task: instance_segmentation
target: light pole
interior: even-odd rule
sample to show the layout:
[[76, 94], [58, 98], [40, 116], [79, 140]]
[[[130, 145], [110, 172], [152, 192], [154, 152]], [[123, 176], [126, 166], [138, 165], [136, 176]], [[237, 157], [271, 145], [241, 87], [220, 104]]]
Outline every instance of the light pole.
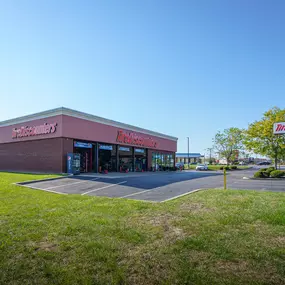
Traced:
[[213, 148], [207, 148], [207, 151], [209, 151], [209, 155], [210, 155], [209, 159], [209, 163], [211, 163], [212, 159], [212, 152]]
[[188, 170], [189, 168], [189, 155], [190, 157], [189, 150], [189, 137], [187, 137], [188, 147]]

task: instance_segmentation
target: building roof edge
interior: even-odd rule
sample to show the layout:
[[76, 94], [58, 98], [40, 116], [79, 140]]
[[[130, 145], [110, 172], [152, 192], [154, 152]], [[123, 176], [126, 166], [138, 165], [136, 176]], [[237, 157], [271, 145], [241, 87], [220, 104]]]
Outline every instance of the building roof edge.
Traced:
[[120, 128], [142, 133], [149, 135], [155, 136], [176, 141], [178, 140], [178, 138], [160, 133], [131, 125], [119, 122], [101, 117], [94, 115], [71, 109], [64, 107], [57, 108], [24, 116], [12, 119], [7, 120], [0, 122], [0, 127], [23, 123], [34, 120], [47, 118], [59, 115], [64, 115], [78, 118], [99, 123]]

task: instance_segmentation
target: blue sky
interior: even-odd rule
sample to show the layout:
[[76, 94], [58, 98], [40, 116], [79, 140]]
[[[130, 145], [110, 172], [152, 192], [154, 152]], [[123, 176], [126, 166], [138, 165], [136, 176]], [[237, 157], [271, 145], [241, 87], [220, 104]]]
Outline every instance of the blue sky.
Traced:
[[190, 139], [190, 152], [202, 152], [212, 145], [212, 139], [216, 132], [232, 126], [244, 128], [251, 122], [260, 118], [263, 112], [274, 106], [284, 108], [285, 80], [285, 0], [244, 0], [232, 1], [224, 0], [170, 1], [164, 0], [124, 1], [64, 1], [56, 0], [42, 1], [36, 0], [16, 1], [0, 1], [0, 121], [52, 108], [64, 106], [179, 137], [178, 151], [183, 152], [187, 151], [187, 135]]

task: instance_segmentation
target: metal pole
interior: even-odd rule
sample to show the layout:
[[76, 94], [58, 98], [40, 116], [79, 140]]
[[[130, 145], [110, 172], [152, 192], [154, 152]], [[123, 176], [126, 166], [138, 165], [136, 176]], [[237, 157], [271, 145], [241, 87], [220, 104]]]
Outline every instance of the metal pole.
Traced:
[[190, 157], [189, 150], [189, 137], [187, 137], [188, 143], [188, 170], [189, 168], [189, 155]]
[[224, 190], [228, 189], [227, 188], [227, 183], [226, 174], [226, 170], [224, 166]]

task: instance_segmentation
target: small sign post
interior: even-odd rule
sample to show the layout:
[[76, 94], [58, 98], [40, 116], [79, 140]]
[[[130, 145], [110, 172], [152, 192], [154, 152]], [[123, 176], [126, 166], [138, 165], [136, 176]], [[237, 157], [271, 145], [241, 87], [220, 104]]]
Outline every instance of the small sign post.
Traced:
[[224, 190], [228, 189], [227, 188], [227, 184], [226, 173], [226, 169], [224, 166]]

